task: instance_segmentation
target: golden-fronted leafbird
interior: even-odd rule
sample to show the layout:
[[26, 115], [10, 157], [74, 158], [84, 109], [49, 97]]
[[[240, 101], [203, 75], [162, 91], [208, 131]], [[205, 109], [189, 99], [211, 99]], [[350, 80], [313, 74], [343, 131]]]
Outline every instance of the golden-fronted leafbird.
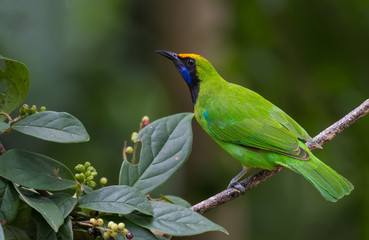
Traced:
[[288, 168], [302, 175], [328, 200], [334, 202], [353, 191], [353, 185], [346, 179], [321, 161], [310, 152], [304, 142], [309, 142], [320, 147], [296, 121], [279, 108], [258, 94], [244, 87], [225, 81], [217, 72], [208, 60], [199, 55], [193, 54], [179, 54], [168, 51], [159, 50], [156, 52], [171, 60], [182, 76], [189, 88], [193, 102], [195, 118], [204, 130], [226, 151], [233, 157], [242, 163], [243, 169], [230, 183], [230, 187], [242, 188], [238, 181], [251, 167], [272, 170], [278, 165]]

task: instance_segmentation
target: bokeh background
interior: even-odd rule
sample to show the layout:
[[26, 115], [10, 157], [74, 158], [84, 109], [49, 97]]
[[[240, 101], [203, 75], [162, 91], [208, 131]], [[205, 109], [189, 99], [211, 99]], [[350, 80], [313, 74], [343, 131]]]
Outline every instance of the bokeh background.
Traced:
[[[123, 141], [130, 138], [131, 133], [137, 129], [142, 116], [147, 115], [153, 120], [176, 113], [193, 111], [188, 89], [170, 62], [153, 52], [158, 49], [198, 53], [209, 59], [224, 78], [252, 89], [282, 108], [314, 136], [363, 102], [369, 95], [369, 0], [300, 0], [241, 0], [133, 1], [69, 0], [59, 1], [37, 0], [1, 0], [0, 5], [0, 54], [24, 62], [30, 70], [31, 84], [26, 103], [46, 106], [50, 110], [69, 112], [81, 120], [90, 134], [91, 141], [83, 144], [64, 145], [46, 142], [14, 133], [0, 138], [7, 149], [19, 147], [51, 156], [72, 168], [78, 163], [89, 161], [98, 169], [99, 175], [108, 177], [110, 184], [116, 184], [122, 158], [121, 153]], [[220, 233], [207, 233], [194, 237], [174, 238], [195, 240], [204, 239], [224, 240], [229, 239], [369, 239], [369, 161], [368, 157], [369, 137], [369, 117], [365, 117], [315, 153], [324, 161], [350, 180], [356, 186], [351, 195], [334, 204], [325, 201], [307, 181], [290, 171], [284, 171], [236, 200], [205, 214], [213, 221], [223, 226], [230, 232], [230, 237]], [[241, 169], [239, 164], [219, 148], [199, 127], [194, 120], [194, 140], [193, 151], [187, 164], [153, 195], [166, 194], [179, 195], [192, 203], [196, 203], [224, 189], [232, 177]]]

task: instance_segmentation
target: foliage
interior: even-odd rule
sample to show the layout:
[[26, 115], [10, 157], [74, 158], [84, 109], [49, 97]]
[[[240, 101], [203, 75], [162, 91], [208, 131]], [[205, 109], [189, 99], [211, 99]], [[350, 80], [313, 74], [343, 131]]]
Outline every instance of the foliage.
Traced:
[[[101, 188], [94, 190], [96, 186], [94, 178], [97, 174], [96, 169], [88, 162], [76, 166], [73, 173], [69, 168], [60, 162], [47, 156], [19, 149], [5, 150], [1, 144], [0, 172], [0, 239], [86, 239], [99, 238], [134, 239], [163, 239], [166, 235], [182, 236], [198, 234], [209, 231], [219, 231], [227, 233], [225, 229], [189, 209], [189, 203], [177, 196], [163, 196], [156, 200], [147, 195], [170, 178], [186, 161], [191, 151], [192, 139], [191, 121], [193, 117], [193, 113], [181, 113], [149, 123], [148, 117], [144, 117], [141, 122], [139, 132], [132, 134], [135, 148], [124, 147], [124, 158], [119, 176], [119, 185], [105, 186], [106, 179], [101, 180]], [[25, 104], [20, 109], [20, 115], [13, 119], [9, 114], [22, 103], [27, 94], [29, 86], [29, 73], [24, 64], [7, 58], [1, 57], [5, 62], [5, 70], [0, 69], [1, 81], [6, 81], [7, 89], [1, 96], [0, 113], [4, 121], [0, 122], [0, 134], [7, 134], [15, 131], [48, 141], [63, 143], [87, 142], [90, 137], [80, 121], [72, 115], [64, 112], [46, 111], [46, 107], [41, 107], [39, 113], [34, 105], [30, 108]], [[135, 162], [139, 142], [143, 144], [138, 163]], [[128, 161], [127, 154], [132, 154], [132, 159]], [[119, 228], [113, 221], [119, 222]]]
[[[369, 53], [368, 1], [262, 1], [258, 0], [204, 1], [174, 1], [170, 4], [166, 1], [67, 1], [21, 0], [17, 1], [0, 1], [0, 48], [3, 55], [25, 62], [31, 73], [31, 85], [26, 101], [31, 104], [46, 105], [51, 110], [68, 112], [82, 121], [91, 137], [90, 143], [61, 145], [12, 134], [0, 136], [6, 148], [23, 148], [55, 158], [69, 167], [76, 166], [78, 160], [91, 161], [99, 172], [99, 177], [103, 175], [109, 179], [109, 184], [117, 183], [121, 162], [119, 156], [122, 136], [128, 140], [140, 117], [147, 113], [152, 120], [179, 112], [191, 112], [192, 106], [187, 87], [171, 64], [153, 52], [158, 49], [201, 54], [209, 59], [225, 79], [252, 89], [284, 110], [298, 122], [313, 136], [343, 116], [368, 97]], [[306, 180], [289, 171], [284, 172], [256, 189], [251, 194], [227, 205], [226, 210], [233, 217], [225, 217], [223, 211], [210, 212], [207, 216], [233, 232], [231, 237], [218, 233], [208, 233], [186, 238], [194, 240], [213, 239], [332, 239], [369, 239], [369, 204], [367, 151], [369, 128], [368, 119], [363, 119], [316, 153], [318, 157], [352, 181], [355, 186], [354, 192], [342, 202], [331, 205], [325, 202]], [[194, 143], [190, 158], [177, 174], [154, 193], [172, 194], [184, 197], [194, 203], [224, 189], [232, 177], [241, 170], [238, 162], [233, 160], [200, 129], [194, 130]]]

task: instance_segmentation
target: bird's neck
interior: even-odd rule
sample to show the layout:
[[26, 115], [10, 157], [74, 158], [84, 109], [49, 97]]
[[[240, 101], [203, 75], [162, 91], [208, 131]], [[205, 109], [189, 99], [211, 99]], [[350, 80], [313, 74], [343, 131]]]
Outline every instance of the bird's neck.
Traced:
[[188, 85], [189, 87], [190, 92], [193, 105], [193, 107], [194, 107], [197, 101], [198, 96], [199, 92], [199, 84], [195, 85]]
[[216, 74], [215, 75], [207, 76], [201, 79], [199, 75], [199, 85], [194, 87], [191, 90], [191, 86], [190, 89], [191, 95], [194, 108], [195, 108], [195, 105], [202, 105], [208, 101], [210, 99], [215, 99], [220, 92], [221, 91], [225, 89], [229, 83], [224, 80], [220, 75]]
[[206, 66], [200, 66], [191, 76], [191, 83], [187, 82], [191, 95], [193, 106], [194, 108], [196, 104], [200, 95], [202, 95], [210, 89], [212, 89], [217, 86], [219, 86], [225, 83], [226, 83], [213, 67], [210, 65]]

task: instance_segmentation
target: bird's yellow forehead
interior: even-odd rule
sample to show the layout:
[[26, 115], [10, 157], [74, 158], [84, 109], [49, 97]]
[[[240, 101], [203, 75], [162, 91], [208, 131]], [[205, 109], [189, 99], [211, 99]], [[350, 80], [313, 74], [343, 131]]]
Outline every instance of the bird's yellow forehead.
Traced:
[[190, 57], [191, 58], [204, 58], [202, 56], [195, 54], [178, 54], [179, 57], [184, 58]]

